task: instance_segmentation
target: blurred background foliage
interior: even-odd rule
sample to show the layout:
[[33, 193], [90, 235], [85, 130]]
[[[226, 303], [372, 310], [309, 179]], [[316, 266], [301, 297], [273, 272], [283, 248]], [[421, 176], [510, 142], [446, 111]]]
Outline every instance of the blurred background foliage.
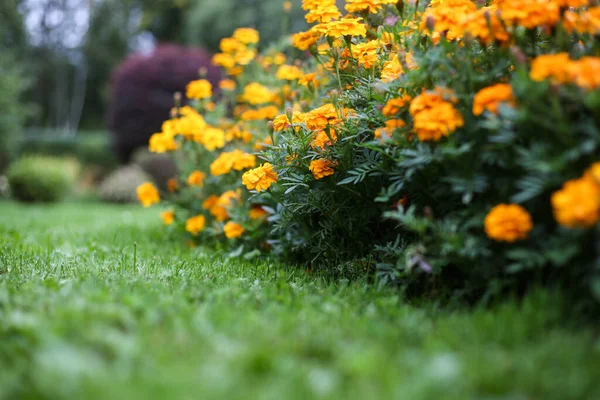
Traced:
[[[81, 165], [87, 182], [98, 184], [118, 167], [119, 162], [124, 164], [136, 162], [130, 156], [137, 147], [146, 145], [148, 137], [161, 127], [153, 122], [164, 120], [172, 103], [172, 92], [183, 89], [185, 84], [196, 76], [197, 68], [209, 64], [212, 53], [218, 51], [219, 41], [241, 25], [255, 27], [261, 33], [261, 46], [267, 46], [282, 35], [305, 28], [300, 0], [292, 0], [292, 10], [287, 14], [283, 8], [284, 0], [0, 0], [0, 178], [11, 162], [32, 154], [75, 158]], [[162, 65], [167, 58], [165, 49], [183, 56], [181, 60], [167, 60], [169, 65], [181, 65], [168, 74]], [[128, 99], [146, 98], [148, 104], [144, 110], [130, 110]], [[138, 116], [139, 124], [122, 116], [127, 114]], [[209, 78], [216, 82], [220, 73], [215, 69]], [[146, 163], [140, 167], [151, 171], [158, 169]], [[138, 115], [146, 109], [146, 115]]]

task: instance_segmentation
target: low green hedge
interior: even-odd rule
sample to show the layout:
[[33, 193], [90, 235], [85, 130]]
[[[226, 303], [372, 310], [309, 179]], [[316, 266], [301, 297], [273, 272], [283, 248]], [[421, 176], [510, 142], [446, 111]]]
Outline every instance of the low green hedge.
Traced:
[[29, 202], [55, 202], [64, 199], [72, 190], [75, 184], [80, 167], [78, 162], [74, 159], [69, 159], [35, 155], [24, 156], [9, 166], [7, 174], [8, 181], [12, 197], [18, 201]]

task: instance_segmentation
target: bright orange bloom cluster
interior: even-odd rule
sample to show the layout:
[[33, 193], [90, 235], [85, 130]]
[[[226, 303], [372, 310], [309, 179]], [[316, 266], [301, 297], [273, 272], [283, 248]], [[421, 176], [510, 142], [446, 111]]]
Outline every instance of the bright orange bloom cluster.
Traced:
[[361, 18], [356, 18], [348, 17], [340, 20], [318, 25], [313, 28], [318, 32], [328, 37], [339, 38], [347, 36], [355, 36], [366, 37], [366, 28]]
[[205, 228], [205, 224], [206, 220], [204, 216], [202, 215], [198, 215], [187, 219], [185, 227], [186, 231], [190, 233], [195, 236]]
[[600, 57], [584, 57], [579, 60], [571, 60], [566, 52], [557, 54], [539, 56], [532, 61], [530, 76], [534, 81], [542, 81], [548, 79], [555, 83], [565, 84], [569, 84], [573, 83], [585, 90], [592, 90], [600, 88]]
[[550, 27], [560, 21], [560, 9], [561, 5], [559, 1], [551, 0], [495, 0], [494, 5], [497, 6], [501, 18], [507, 25], [516, 25], [531, 29], [543, 26]]
[[312, 160], [309, 167], [309, 171], [311, 171], [315, 179], [321, 179], [327, 176], [333, 175], [335, 172], [332, 161], [327, 159], [315, 159], [317, 160]]
[[485, 88], [479, 91], [475, 96], [472, 111], [475, 116], [481, 115], [484, 111], [488, 111], [494, 114], [498, 114], [498, 109], [501, 104], [506, 104], [514, 106], [515, 102], [513, 94], [512, 87], [508, 84], [497, 84]]
[[290, 122], [288, 116], [285, 114], [281, 114], [275, 117], [273, 121], [273, 127], [274, 131], [279, 132], [284, 130], [288, 128], [294, 124], [299, 124], [303, 122], [305, 118], [305, 114], [297, 111], [292, 111], [292, 122]]
[[341, 13], [335, 4], [335, 0], [322, 0], [324, 1], [312, 5], [312, 7], [309, 11], [305, 16], [306, 22], [311, 23], [315, 22], [324, 23], [339, 19], [341, 17]]
[[600, 34], [600, 5], [595, 7], [589, 7], [587, 10], [579, 12], [567, 10], [564, 14], [564, 20], [563, 24], [565, 28], [569, 33], [576, 32], [582, 34], [586, 34], [595, 35]]
[[186, 97], [190, 99], [204, 99], [212, 97], [212, 86], [210, 82], [205, 79], [200, 79], [198, 80], [192, 81], [187, 85], [186, 90]]
[[496, 241], [507, 242], [515, 242], [516, 240], [525, 239], [533, 228], [533, 223], [530, 214], [522, 206], [515, 204], [501, 204], [494, 207], [486, 216], [484, 222], [485, 231], [488, 237]]
[[463, 36], [468, 33], [474, 38], [478, 40], [485, 45], [489, 45], [495, 42], [502, 44], [507, 43], [510, 39], [510, 34], [497, 16], [496, 11], [491, 7], [484, 7], [468, 15], [465, 20], [463, 20], [460, 26], [461, 34], [459, 35]]
[[223, 152], [211, 163], [210, 168], [211, 174], [215, 176], [223, 175], [228, 173], [232, 170], [240, 171], [247, 168], [253, 168], [256, 164], [256, 156], [252, 154], [246, 153], [238, 149], [236, 149], [230, 152]]
[[434, 42], [438, 41], [441, 33], [445, 33], [447, 40], [454, 40], [461, 37], [462, 33], [462, 23], [468, 19], [469, 15], [477, 11], [475, 3], [470, 0], [439, 0], [437, 1], [432, 1], [429, 6], [423, 14], [421, 20], [421, 30], [427, 32], [431, 25], [431, 20], [433, 23], [433, 36]]
[[188, 175], [187, 182], [189, 186], [203, 187], [204, 183], [204, 179], [206, 178], [206, 174], [198, 170], [194, 170], [189, 176]]
[[566, 182], [561, 189], [553, 194], [551, 200], [556, 221], [561, 225], [572, 228], [581, 227], [590, 227], [596, 224], [600, 217], [600, 161], [590, 167], [586, 172], [583, 177]]
[[223, 228], [225, 236], [229, 239], [233, 239], [239, 237], [244, 233], [245, 229], [240, 224], [230, 221], [225, 224]]
[[166, 225], [170, 225], [173, 223], [175, 215], [175, 212], [172, 210], [166, 210], [161, 213], [161, 218], [164, 224]]
[[383, 115], [388, 117], [396, 115], [399, 111], [405, 107], [410, 104], [411, 96], [407, 95], [403, 95], [402, 97], [398, 98], [393, 98], [387, 101], [382, 110]]
[[420, 141], [438, 141], [444, 136], [448, 136], [458, 128], [463, 126], [464, 121], [460, 113], [452, 104], [457, 102], [450, 90], [439, 88], [432, 92], [425, 92], [415, 98], [411, 103], [409, 110], [413, 118], [413, 129]]
[[303, 77], [304, 73], [296, 66], [290, 65], [281, 65], [278, 69], [276, 75], [277, 79], [294, 81], [299, 79]]
[[138, 186], [136, 190], [138, 198], [144, 207], [149, 207], [154, 204], [160, 203], [160, 198], [159, 193], [155, 186], [150, 182], [146, 182]]
[[272, 185], [270, 184], [277, 182], [278, 178], [278, 174], [273, 170], [273, 166], [269, 163], [265, 163], [260, 165], [259, 167], [255, 168], [244, 173], [242, 177], [242, 183], [246, 186], [249, 191], [254, 189], [258, 192], [266, 190]]

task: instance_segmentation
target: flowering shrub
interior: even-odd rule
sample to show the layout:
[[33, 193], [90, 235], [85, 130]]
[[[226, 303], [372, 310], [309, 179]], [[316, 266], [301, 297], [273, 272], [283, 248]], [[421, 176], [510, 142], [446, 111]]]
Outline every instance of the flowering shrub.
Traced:
[[[312, 27], [291, 37], [293, 47], [311, 53], [311, 58], [298, 63], [282, 53], [298, 54], [287, 48], [257, 52], [258, 34], [243, 28], [221, 42], [221, 51], [212, 58], [230, 77], [219, 84], [228, 93], [212, 112], [207, 110], [210, 93], [205, 84], [191, 82], [187, 95], [195, 98], [194, 109], [182, 106], [150, 142], [151, 151], [173, 151], [175, 159], [186, 162], [185, 175], [197, 169], [203, 178], [177, 182], [175, 221], [189, 222], [188, 240], [206, 232], [214, 240], [236, 246], [241, 242], [252, 255], [268, 252], [331, 267], [347, 260], [360, 260], [366, 271], [375, 271], [380, 282], [405, 284], [417, 288], [446, 287], [473, 296], [526, 286], [530, 281], [549, 281], [600, 296], [600, 162], [600, 74], [598, 6], [584, 0], [439, 0], [427, 1], [347, 0], [344, 17], [333, 1], [304, 0], [302, 6]], [[260, 211], [260, 224], [250, 217]]]

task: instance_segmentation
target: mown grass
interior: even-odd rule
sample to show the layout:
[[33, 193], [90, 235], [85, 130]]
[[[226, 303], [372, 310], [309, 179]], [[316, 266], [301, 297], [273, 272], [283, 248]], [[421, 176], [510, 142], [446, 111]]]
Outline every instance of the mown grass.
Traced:
[[600, 343], [593, 329], [568, 322], [555, 295], [538, 291], [521, 302], [510, 300], [491, 309], [450, 309], [429, 303], [417, 307], [406, 304], [397, 293], [389, 289], [380, 291], [363, 281], [327, 281], [298, 270], [267, 262], [250, 262], [214, 257], [180, 245], [161, 229], [156, 210], [148, 211], [136, 206], [111, 206], [92, 204], [67, 204], [55, 206], [26, 206], [0, 202], [0, 399], [173, 399], [222, 398], [226, 399], [387, 398], [415, 400], [428, 399], [533, 399], [600, 399]]

